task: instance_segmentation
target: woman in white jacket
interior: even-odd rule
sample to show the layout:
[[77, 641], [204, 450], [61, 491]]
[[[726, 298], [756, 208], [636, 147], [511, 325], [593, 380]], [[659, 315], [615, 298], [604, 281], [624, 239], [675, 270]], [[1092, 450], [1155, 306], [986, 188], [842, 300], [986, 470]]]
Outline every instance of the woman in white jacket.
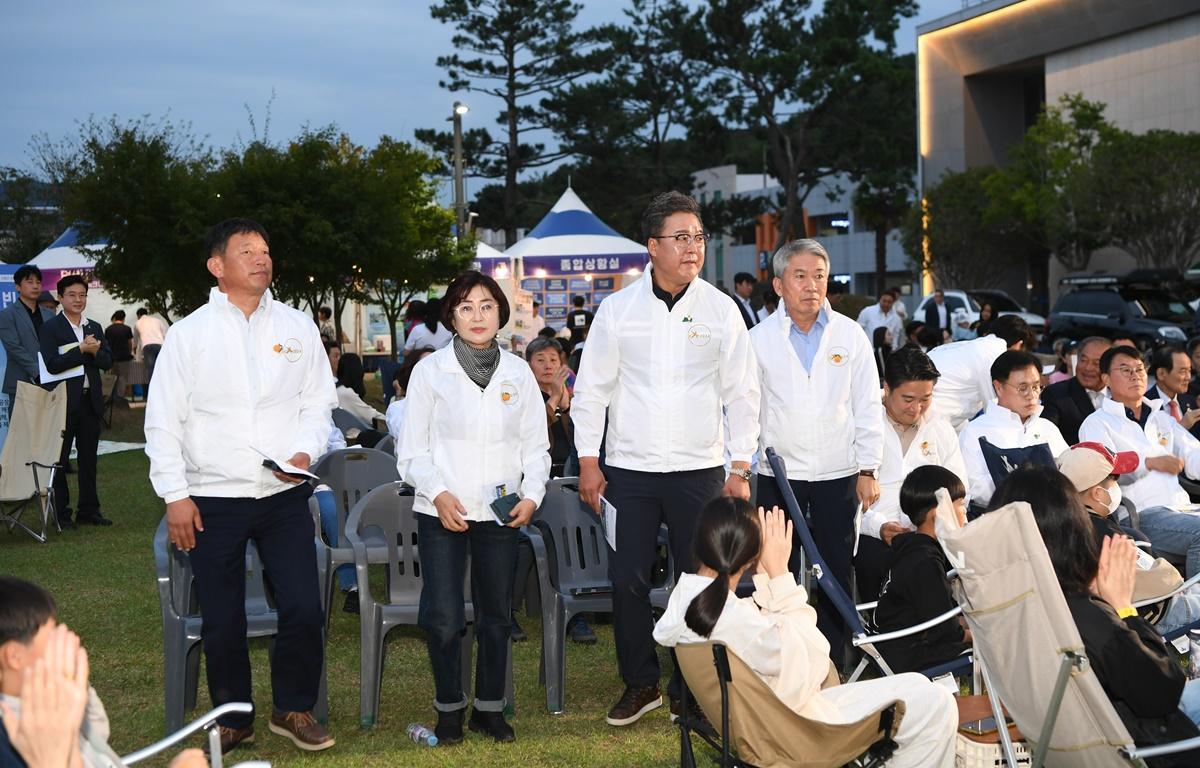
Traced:
[[[755, 522], [753, 509], [747, 501], [723, 496], [709, 503], [700, 516], [694, 540], [697, 573], [682, 575], [654, 632], [655, 640], [666, 647], [709, 640], [722, 642], [759, 675], [785, 704], [806, 717], [829, 723], [854, 722], [888, 701], [903, 700], [907, 708], [896, 738], [898, 747], [888, 764], [892, 768], [953, 765], [957, 710], [950, 692], [915, 672], [820, 689], [829, 669], [829, 643], [816, 627], [816, 613], [787, 568], [792, 546], [792, 524], [777, 507], [766, 513], [760, 506]], [[734, 591], [745, 570], [755, 568], [753, 597], [739, 599]]]
[[461, 685], [460, 650], [465, 625], [463, 588], [469, 546], [478, 647], [474, 704], [468, 726], [499, 741], [512, 741], [515, 735], [503, 715], [513, 579], [517, 550], [517, 528], [527, 524], [543, 498], [551, 464], [544, 403], [533, 375], [524, 360], [498, 348], [495, 336], [509, 317], [509, 305], [496, 281], [474, 270], [460, 274], [447, 289], [442, 321], [456, 330], [452, 343], [416, 364], [407, 390], [406, 411], [397, 445], [397, 465], [402, 479], [414, 486], [423, 583], [418, 622], [425, 631], [436, 691], [437, 735], [443, 745], [461, 742], [466, 697]]

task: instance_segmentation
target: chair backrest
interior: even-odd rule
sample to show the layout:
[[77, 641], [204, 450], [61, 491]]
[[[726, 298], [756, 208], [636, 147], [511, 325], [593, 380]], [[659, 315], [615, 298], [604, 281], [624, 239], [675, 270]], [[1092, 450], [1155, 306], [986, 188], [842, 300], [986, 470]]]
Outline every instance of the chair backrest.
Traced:
[[[1010, 503], [959, 528], [948, 493], [940, 490], [937, 523], [939, 539], [959, 577], [958, 597], [972, 633], [975, 651], [988, 670], [991, 683], [1021, 732], [1034, 745], [1047, 718], [1052, 693], [1066, 649], [1083, 655], [1084, 646], [1058, 582], [1029, 504], [1022, 502]], [[1047, 765], [1084, 768], [1129, 765], [1115, 747], [1133, 744], [1130, 736], [1089, 665], [1069, 676], [1047, 755]]]
[[0, 500], [8, 501], [31, 499], [38, 487], [44, 492], [49, 486], [49, 470], [37, 469], [37, 482], [35, 486], [34, 473], [26, 463], [32, 461], [51, 466], [59, 461], [66, 418], [67, 390], [65, 383], [61, 383], [51, 391], [26, 382], [18, 382], [16, 396], [8, 433], [0, 454]]
[[386, 453], [394, 457], [395, 453], [395, 440], [393, 436], [389, 434], [380, 440], [375, 446], [375, 450]]
[[612, 591], [608, 575], [607, 548], [604, 530], [599, 518], [583, 505], [578, 492], [578, 479], [571, 477], [552, 480], [547, 484], [545, 497], [532, 523], [542, 533], [548, 544], [547, 548], [553, 561], [551, 569], [555, 585], [563, 594], [586, 594]]
[[[165, 612], [169, 606], [177, 616], [184, 618], [199, 616], [198, 598], [194, 586], [194, 577], [189, 554], [168, 544], [166, 518], [164, 514], [156, 531], [153, 543], [161, 605]], [[247, 580], [245, 598], [247, 616], [263, 616], [274, 612], [273, 600], [269, 593], [263, 565], [254, 542], [250, 541], [247, 545], [245, 556], [245, 572]]]
[[392, 604], [414, 604], [420, 600], [421, 580], [417, 535], [417, 521], [413, 509], [414, 497], [406, 493], [402, 482], [395, 481], [372, 489], [353, 506], [346, 527], [362, 538], [374, 534], [382, 539], [387, 549], [387, 569], [388, 602]]
[[351, 429], [356, 429], [360, 431], [372, 429], [371, 426], [353, 414], [341, 408], [335, 408], [332, 413], [332, 419], [335, 426], [345, 434]]
[[817, 548], [807, 523], [788, 481], [785, 462], [772, 448], [767, 448], [767, 456], [780, 494], [813, 570], [819, 587], [831, 601], [853, 634], [857, 636], [866, 634], [865, 628], [852, 600], [836, 579]]
[[[886, 703], [857, 721], [841, 724], [829, 724], [803, 717], [780, 700], [765, 682], [737, 656], [720, 643], [679, 644], [674, 649], [678, 665], [690, 691], [712, 723], [720, 729], [722, 720], [719, 671], [726, 665], [729, 672], [728, 699], [730, 742], [740, 759], [762, 768], [777, 766], [835, 767], [845, 765], [864, 753], [876, 742], [885, 737], [893, 738], [904, 713], [903, 701]], [[883, 730], [889, 708], [891, 716], [889, 730]]]
[[376, 449], [354, 447], [335, 450], [324, 455], [310, 470], [333, 490], [336, 505], [338, 524], [338, 544], [344, 541], [346, 519], [353, 506], [372, 489], [400, 480], [395, 457]]

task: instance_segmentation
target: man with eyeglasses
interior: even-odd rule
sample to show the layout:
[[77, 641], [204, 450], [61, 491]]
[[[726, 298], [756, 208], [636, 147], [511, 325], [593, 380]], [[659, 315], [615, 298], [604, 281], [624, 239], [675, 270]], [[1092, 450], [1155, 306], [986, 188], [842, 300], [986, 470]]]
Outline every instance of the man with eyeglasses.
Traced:
[[[707, 240], [697, 201], [676, 191], [655, 196], [642, 216], [642, 233], [651, 261], [641, 279], [604, 299], [588, 334], [572, 407], [580, 469], [580, 496], [598, 514], [602, 498], [616, 509], [616, 549], [609, 551], [609, 571], [613, 586], [613, 619], [618, 668], [627, 688], [605, 718], [611, 726], [628, 726], [662, 704], [649, 590], [658, 555], [657, 536], [661, 524], [666, 523], [676, 574], [692, 568], [692, 536], [698, 514], [708, 501], [721, 494], [749, 499], [750, 462], [758, 443], [759, 390], [755, 359], [747, 329], [731, 297], [698, 277], [704, 263]], [[676, 668], [668, 687], [674, 716], [679, 713], [680, 678]], [[728, 443], [732, 469], [726, 476], [725, 450]], [[599, 459], [602, 439], [606, 452], [603, 466]], [[723, 425], [723, 412], [728, 417], [728, 438]]]
[[1041, 417], [1043, 407], [1039, 401], [1041, 372], [1039, 359], [1031, 353], [1019, 350], [1009, 350], [998, 356], [990, 368], [993, 391], [996, 399], [988, 404], [984, 412], [969, 422], [959, 434], [959, 441], [969, 480], [967, 491], [971, 506], [977, 509], [986, 508], [999, 482], [1010, 472], [1027, 462], [1053, 465], [1054, 459], [1069, 448], [1055, 424]]
[[1056, 424], [1065, 440], [1072, 445], [1079, 443], [1079, 429], [1084, 420], [1099, 407], [1104, 387], [1101, 378], [1099, 363], [1101, 355], [1112, 346], [1112, 341], [1103, 337], [1089, 337], [1080, 342], [1077, 348], [1075, 374], [1072, 378], [1052, 384], [1043, 390], [1041, 399], [1044, 409], [1041, 415]]
[[1128, 345], [1114, 347], [1103, 354], [1100, 361], [1101, 377], [1107, 389], [1099, 409], [1085, 420], [1080, 429], [1080, 440], [1100, 443], [1113, 452], [1132, 451], [1138, 455], [1139, 463], [1136, 469], [1119, 477], [1122, 493], [1138, 509], [1139, 527], [1150, 539], [1157, 553], [1186, 560], [1186, 574], [1189, 578], [1200, 571], [1200, 517], [1178, 511], [1192, 502], [1179, 482], [1179, 473], [1184, 472], [1189, 478], [1200, 479], [1200, 442], [1162, 408], [1164, 401], [1146, 399], [1147, 370], [1137, 349]]

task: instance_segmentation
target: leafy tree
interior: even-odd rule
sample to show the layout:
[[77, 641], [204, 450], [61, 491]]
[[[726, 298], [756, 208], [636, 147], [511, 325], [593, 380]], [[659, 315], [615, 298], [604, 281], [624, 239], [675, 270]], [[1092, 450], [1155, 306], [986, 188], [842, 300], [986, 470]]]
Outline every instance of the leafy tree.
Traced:
[[123, 123], [114, 117], [104, 121], [93, 118], [81, 125], [77, 136], [53, 144], [46, 136], [35, 140], [35, 152], [44, 175], [58, 188], [65, 220], [77, 222], [86, 237], [106, 240], [109, 245], [96, 252], [95, 274], [118, 299], [145, 305], [167, 318], [180, 317], [204, 302], [210, 282], [200, 245], [207, 227], [213, 223], [218, 201], [210, 179], [216, 161], [211, 151], [191, 135], [189, 126], [144, 118]]
[[65, 227], [65, 223], [57, 207], [51, 204], [50, 193], [46, 184], [14, 168], [0, 167], [0, 261], [8, 263], [25, 263], [42, 251]]
[[[456, 52], [437, 58], [438, 66], [447, 69], [447, 78], [438, 83], [447, 90], [479, 93], [499, 99], [503, 105], [497, 121], [503, 130], [496, 140], [484, 129], [475, 129], [464, 136], [464, 159], [469, 161], [472, 175], [504, 179], [503, 224], [509, 244], [516, 241], [517, 215], [521, 200], [518, 179], [523, 171], [544, 167], [562, 159], [567, 153], [534, 140], [533, 136], [547, 128], [548, 116], [540, 101], [581, 76], [594, 64], [585, 53], [596, 42], [593, 33], [575, 31], [573, 25], [582, 6], [570, 0], [443, 0], [431, 7], [432, 17], [457, 29], [452, 41]], [[417, 138], [449, 158], [453, 137], [447, 132], [425, 129], [417, 131]]]
[[782, 186], [779, 245], [794, 235], [806, 197], [824, 177], [836, 171], [854, 169], [839, 121], [831, 118], [845, 94], [861, 81], [879, 50], [891, 53], [899, 18], [916, 12], [912, 0], [827, 0], [818, 12], [811, 12], [811, 0], [707, 0], [694, 23], [680, 28], [680, 44], [686, 54], [706, 63], [714, 74], [706, 87], [710, 102], [724, 105], [723, 115], [730, 125], [758, 128], [766, 142], [772, 170]]
[[1140, 135], [1115, 130], [1092, 154], [1094, 177], [1104, 180], [1103, 205], [1107, 219], [1112, 222], [1111, 243], [1124, 249], [1134, 256], [1140, 267], [1158, 266], [1185, 272], [1200, 261], [1200, 134], [1156, 130]]

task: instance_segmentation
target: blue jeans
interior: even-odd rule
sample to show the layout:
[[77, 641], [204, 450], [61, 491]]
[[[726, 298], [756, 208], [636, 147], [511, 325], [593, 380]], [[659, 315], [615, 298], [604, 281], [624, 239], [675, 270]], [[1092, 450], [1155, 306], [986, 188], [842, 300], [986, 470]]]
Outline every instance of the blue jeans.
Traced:
[[435, 708], [440, 711], [458, 711], [466, 706], [466, 697], [461, 684], [461, 645], [465, 631], [464, 588], [468, 551], [471, 556], [471, 585], [477, 647], [474, 708], [481, 711], [503, 711], [510, 631], [512, 589], [517, 551], [518, 530], [489, 521], [469, 521], [466, 533], [452, 532], [444, 528], [436, 515], [418, 514], [418, 542], [422, 580], [418, 623], [426, 633], [427, 644], [435, 685]]
[[1190, 720], [1200, 726], [1200, 679], [1193, 679], [1186, 683], [1180, 700], [1179, 707]]
[[[327, 488], [321, 488], [312, 493], [318, 502], [320, 515], [321, 528], [332, 547], [339, 547], [336, 503], [333, 491]], [[335, 568], [340, 590], [345, 592], [357, 587], [355, 570], [352, 564], [346, 563]]]
[[1141, 510], [1139, 514], [1139, 529], [1148, 536], [1156, 552], [1163, 553], [1179, 558], [1186, 558], [1186, 579], [1200, 572], [1200, 516], [1178, 512], [1164, 505]]

